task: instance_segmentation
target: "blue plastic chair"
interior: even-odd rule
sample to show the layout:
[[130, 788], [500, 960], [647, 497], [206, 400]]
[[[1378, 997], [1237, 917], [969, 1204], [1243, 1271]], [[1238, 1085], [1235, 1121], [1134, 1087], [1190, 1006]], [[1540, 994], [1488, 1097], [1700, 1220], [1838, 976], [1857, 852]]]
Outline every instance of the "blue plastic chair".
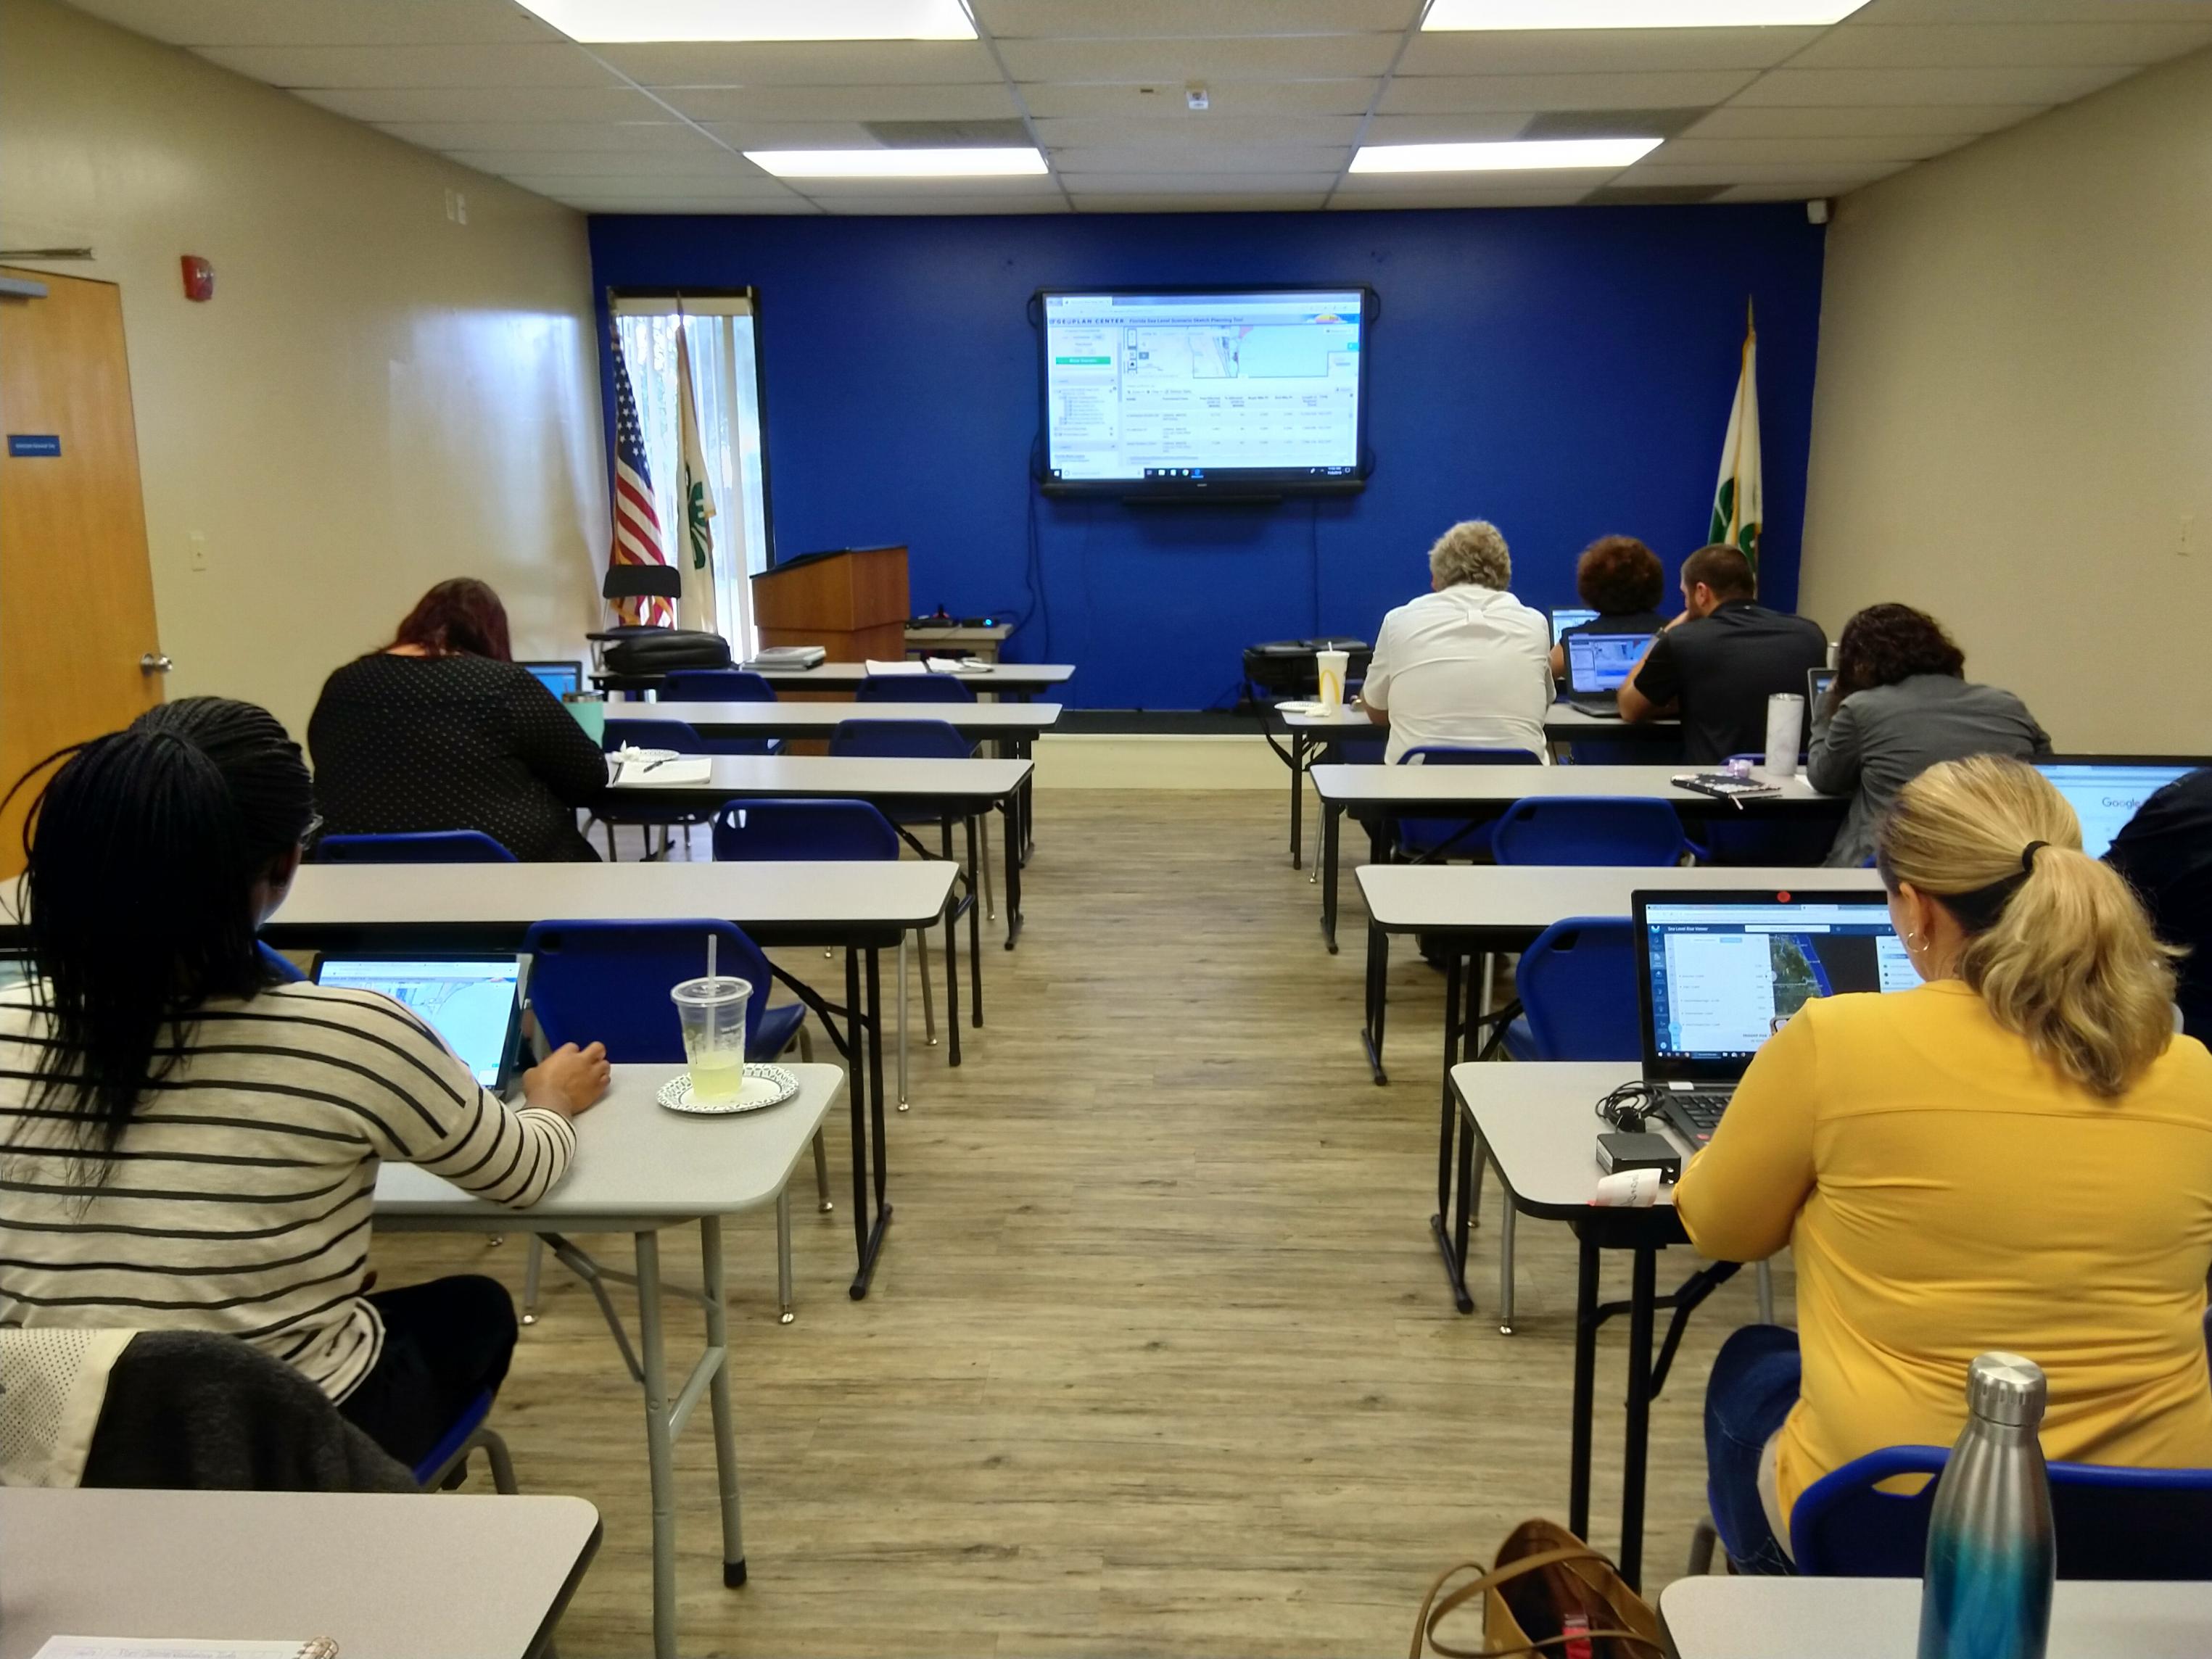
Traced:
[[976, 700], [972, 686], [950, 675], [932, 673], [919, 675], [866, 675], [854, 691], [854, 701], [861, 702], [949, 702], [974, 703]]
[[[775, 751], [772, 741], [762, 738], [712, 739], [702, 738], [690, 723], [669, 719], [614, 717], [605, 720], [602, 738], [602, 750], [611, 754], [623, 747], [665, 750], [681, 754], [762, 756]], [[620, 823], [634, 823], [646, 829], [692, 828], [708, 820], [712, 810], [692, 807], [650, 805], [626, 800], [618, 811], [604, 807], [596, 814], [605, 828], [609, 860], [616, 859], [615, 829]], [[653, 852], [648, 835], [647, 858], [659, 856]], [[665, 833], [661, 853], [668, 849]]]
[[446, 1489], [461, 1483], [469, 1455], [478, 1449], [485, 1451], [496, 1492], [513, 1496], [519, 1492], [508, 1449], [501, 1434], [485, 1425], [495, 1399], [492, 1389], [483, 1390], [425, 1457], [410, 1470], [417, 1485], [426, 1490]]
[[[2058, 1577], [2066, 1578], [2185, 1581], [2212, 1580], [2212, 1469], [2149, 1469], [2055, 1462], [2048, 1465], [2056, 1529]], [[1855, 1460], [1815, 1482], [1800, 1496], [1790, 1517], [1794, 1562], [1802, 1575], [1917, 1578], [1923, 1570], [1928, 1530], [1937, 1488], [1933, 1478], [1911, 1494], [1880, 1492], [1876, 1483], [1912, 1474], [1940, 1475], [1948, 1459], [1947, 1448], [1908, 1446], [1883, 1449]]]
[[307, 976], [286, 957], [266, 943], [256, 939], [256, 951], [264, 967], [277, 983], [295, 983], [306, 981]]
[[[1494, 823], [1484, 823], [1469, 829], [1467, 820], [1459, 823], [1431, 818], [1402, 818], [1395, 821], [1399, 850], [1417, 859], [1433, 857], [1488, 857]], [[1399, 759], [1400, 765], [1540, 765], [1540, 757], [1522, 749], [1424, 745], [1407, 750]]]
[[430, 864], [517, 862], [514, 854], [488, 834], [473, 829], [441, 831], [325, 836], [316, 848], [316, 861], [336, 864]]
[[1506, 1027], [1504, 1046], [1515, 1060], [1528, 1061], [1638, 1061], [1643, 1055], [1632, 923], [1626, 918], [1574, 917], [1553, 923], [1521, 956], [1515, 971], [1516, 992], [1524, 1012]]
[[[713, 852], [716, 861], [888, 861], [900, 857], [901, 842], [897, 830], [877, 807], [867, 801], [827, 799], [752, 798], [726, 803], [713, 820]], [[906, 1015], [906, 957], [903, 939], [899, 957], [897, 1103], [902, 1111], [908, 1104], [908, 1048]], [[960, 1064], [957, 1004], [957, 931], [947, 916], [948, 1007], [951, 1018], [950, 1065]], [[913, 929], [921, 951], [921, 977], [927, 1042], [936, 1043], [927, 925]]]
[[726, 670], [675, 670], [666, 676], [659, 692], [661, 700], [670, 702], [775, 702], [778, 696], [773, 685], [761, 675], [750, 671], [733, 669]]
[[[1815, 866], [1822, 865], [1836, 836], [1836, 819], [1732, 816], [1708, 818], [1702, 826], [1705, 840], [1699, 856], [1720, 866]], [[1755, 767], [1765, 764], [1763, 752], [1729, 756], [1729, 760], [1744, 760]]]
[[1690, 848], [1674, 808], [1665, 801], [1646, 798], [1573, 795], [1526, 798], [1510, 806], [1492, 826], [1492, 854], [1500, 865], [1604, 866], [1677, 866]]

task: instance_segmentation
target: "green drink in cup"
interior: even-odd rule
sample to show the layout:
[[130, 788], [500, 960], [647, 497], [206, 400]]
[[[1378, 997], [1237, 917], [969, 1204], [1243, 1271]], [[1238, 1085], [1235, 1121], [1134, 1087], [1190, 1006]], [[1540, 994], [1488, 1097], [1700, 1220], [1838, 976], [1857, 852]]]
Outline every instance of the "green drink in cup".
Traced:
[[710, 975], [684, 981], [672, 988], [672, 995], [678, 1009], [691, 1083], [691, 1097], [702, 1104], [726, 1103], [737, 1100], [744, 1087], [747, 1005], [753, 988], [744, 978]]

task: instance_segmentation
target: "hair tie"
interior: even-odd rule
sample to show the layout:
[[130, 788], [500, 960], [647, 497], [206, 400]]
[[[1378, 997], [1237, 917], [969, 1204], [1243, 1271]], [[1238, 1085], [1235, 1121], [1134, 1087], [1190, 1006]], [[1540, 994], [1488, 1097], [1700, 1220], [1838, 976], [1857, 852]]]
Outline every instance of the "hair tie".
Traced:
[[2023, 874], [2032, 874], [2034, 867], [2035, 856], [2038, 852], [2051, 844], [2045, 841], [2038, 840], [2028, 843], [2023, 850], [2021, 858], [2021, 865]]

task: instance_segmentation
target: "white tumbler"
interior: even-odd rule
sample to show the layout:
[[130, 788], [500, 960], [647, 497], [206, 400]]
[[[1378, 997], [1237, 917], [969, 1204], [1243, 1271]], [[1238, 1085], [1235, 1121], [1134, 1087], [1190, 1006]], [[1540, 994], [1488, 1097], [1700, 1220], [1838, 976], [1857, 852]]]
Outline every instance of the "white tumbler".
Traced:
[[1773, 694], [1769, 700], [1764, 770], [1775, 780], [1784, 780], [1796, 776], [1802, 737], [1804, 730], [1805, 703], [1803, 696], [1794, 694]]
[[1349, 653], [1341, 649], [1322, 649], [1316, 653], [1318, 677], [1318, 699], [1324, 714], [1334, 715], [1340, 710], [1344, 702], [1346, 678], [1348, 671]]

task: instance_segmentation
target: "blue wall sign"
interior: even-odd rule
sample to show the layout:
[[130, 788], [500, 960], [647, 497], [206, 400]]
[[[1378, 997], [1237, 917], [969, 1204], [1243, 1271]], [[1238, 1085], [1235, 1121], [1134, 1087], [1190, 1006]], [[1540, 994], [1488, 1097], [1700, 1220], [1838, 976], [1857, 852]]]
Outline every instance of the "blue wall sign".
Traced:
[[14, 458], [58, 458], [62, 453], [59, 434], [7, 434], [8, 454]]

